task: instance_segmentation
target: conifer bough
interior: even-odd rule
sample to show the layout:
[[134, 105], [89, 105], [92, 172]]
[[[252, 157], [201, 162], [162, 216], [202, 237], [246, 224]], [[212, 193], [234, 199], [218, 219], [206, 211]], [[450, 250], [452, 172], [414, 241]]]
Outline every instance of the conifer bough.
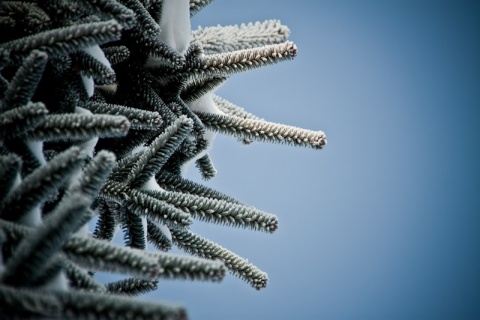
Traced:
[[[68, 1], [0, 1], [0, 276], [0, 318], [184, 319], [188, 316], [184, 307], [164, 302], [144, 302], [130, 297], [156, 289], [158, 281], [170, 279], [221, 281], [226, 270], [259, 290], [268, 284], [267, 274], [243, 258], [200, 235], [191, 232], [188, 227], [197, 220], [272, 233], [278, 228], [278, 218], [201, 184], [184, 178], [184, 172], [194, 163], [205, 179], [212, 179], [217, 172], [209, 153], [216, 133], [232, 135], [244, 142], [263, 141], [321, 149], [327, 144], [324, 133], [267, 121], [215, 94], [215, 89], [232, 75], [294, 58], [298, 52], [295, 44], [287, 39], [291, 31], [277, 20], [234, 26], [201, 28], [191, 32], [190, 17], [199, 12], [213, 0], [122, 0]], [[101, 283], [94, 274], [98, 271], [120, 273], [126, 277], [115, 282]], [[124, 233], [125, 246], [111, 242], [117, 229]], [[185, 256], [167, 252], [174, 246], [185, 251]], [[160, 251], [151, 251], [149, 243]]]

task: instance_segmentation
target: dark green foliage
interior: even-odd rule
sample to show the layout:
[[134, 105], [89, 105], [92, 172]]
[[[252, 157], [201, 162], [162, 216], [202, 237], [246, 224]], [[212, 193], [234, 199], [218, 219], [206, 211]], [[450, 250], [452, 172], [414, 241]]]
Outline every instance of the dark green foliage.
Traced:
[[[182, 177], [183, 166], [194, 162], [205, 180], [215, 177], [216, 170], [206, 151], [209, 144], [206, 133], [211, 130], [233, 135], [244, 141], [265, 140], [321, 149], [326, 142], [322, 133], [267, 122], [211, 93], [232, 74], [290, 59], [296, 55], [296, 45], [285, 41], [289, 33], [287, 28], [274, 21], [237, 28], [231, 40], [221, 35], [221, 27], [203, 29], [193, 33], [194, 41], [178, 38], [186, 52], [177, 52], [178, 45], [163, 37], [160, 23], [172, 18], [162, 14], [164, 1], [150, 0], [48, 0], [44, 1], [0, 1], [0, 169], [0, 319], [38, 318], [57, 319], [77, 318], [106, 319], [186, 319], [184, 307], [161, 303], [148, 303], [128, 297], [155, 290], [159, 279], [172, 279], [222, 281], [226, 268], [258, 290], [266, 286], [269, 276], [244, 259], [187, 229], [194, 219], [274, 233], [278, 226], [278, 217], [241, 203], [229, 196]], [[93, 272], [111, 272], [127, 276], [122, 280], [105, 284], [98, 281]], [[215, 113], [195, 112], [190, 107], [207, 99], [218, 108]], [[213, 0], [190, 0], [190, 15], [196, 14]], [[123, 231], [126, 247], [111, 243], [117, 229]], [[174, 246], [198, 257], [167, 253]], [[93, 236], [88, 234], [89, 221], [97, 215]], [[150, 252], [147, 241], [161, 251]]]

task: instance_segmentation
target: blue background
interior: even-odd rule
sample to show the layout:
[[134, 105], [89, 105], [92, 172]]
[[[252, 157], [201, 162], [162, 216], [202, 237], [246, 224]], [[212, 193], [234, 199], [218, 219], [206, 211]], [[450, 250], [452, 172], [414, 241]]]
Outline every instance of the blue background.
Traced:
[[[195, 222], [192, 230], [239, 254], [269, 274], [269, 286], [258, 292], [230, 274], [220, 283], [161, 281], [158, 290], [145, 298], [184, 303], [192, 319], [480, 319], [480, 177], [478, 148], [480, 135], [480, 1], [304, 1], [244, 0], [239, 1], [215, 1], [192, 19], [192, 28], [278, 19], [292, 30], [291, 40], [300, 48], [295, 60], [234, 76], [218, 91], [219, 95], [268, 120], [326, 132], [329, 144], [321, 151], [261, 143], [243, 146], [231, 137], [218, 136], [211, 155], [218, 171], [217, 177], [205, 183], [259, 209], [277, 214], [281, 223], [276, 233], [269, 234]], [[190, 177], [200, 180], [192, 166]]]

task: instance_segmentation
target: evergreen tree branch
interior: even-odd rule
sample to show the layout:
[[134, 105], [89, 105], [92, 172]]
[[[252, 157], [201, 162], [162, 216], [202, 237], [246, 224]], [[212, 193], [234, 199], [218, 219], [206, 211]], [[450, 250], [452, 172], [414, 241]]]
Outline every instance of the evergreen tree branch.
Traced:
[[33, 129], [45, 120], [48, 111], [44, 104], [40, 102], [33, 103], [29, 102], [25, 105], [20, 107], [16, 107], [0, 114], [0, 139], [12, 138], [24, 134], [28, 131]]
[[171, 226], [180, 227], [186, 227], [191, 224], [192, 220], [190, 214], [186, 213], [167, 203], [150, 196], [143, 191], [136, 190], [123, 183], [113, 181], [109, 181], [102, 190], [101, 197], [113, 201], [121, 203], [126, 208], [132, 212], [140, 216], [144, 216], [150, 219]]
[[68, 259], [64, 260], [66, 274], [70, 282], [69, 283], [72, 288], [90, 291], [105, 292], [106, 290], [105, 286], [96, 280], [83, 269]]
[[120, 105], [96, 102], [88, 102], [82, 106], [96, 114], [100, 114], [119, 115], [126, 117], [130, 123], [130, 129], [135, 130], [155, 130], [159, 128], [163, 122], [161, 117], [159, 113], [155, 111], [145, 111], [147, 110], [133, 108]]
[[129, 279], [120, 280], [115, 282], [111, 282], [106, 284], [106, 288], [109, 293], [120, 294], [131, 296], [135, 296], [153, 291], [157, 289], [158, 281], [151, 281], [135, 278], [127, 278]]
[[96, 22], [74, 25], [67, 27], [45, 31], [33, 35], [10, 41], [1, 45], [5, 49], [9, 50], [13, 57], [19, 58], [33, 50], [37, 49], [46, 52], [50, 58], [57, 57], [75, 51], [79, 48], [91, 45], [102, 44], [109, 41], [119, 40], [121, 27], [115, 20], [110, 20], [105, 22]]
[[197, 160], [196, 162], [196, 166], [199, 170], [202, 175], [203, 180], [208, 180], [212, 178], [216, 175], [217, 171], [214, 166], [208, 154], [207, 154]]
[[193, 16], [200, 11], [209, 4], [213, 2], [215, 0], [190, 0], [190, 16]]
[[33, 50], [26, 58], [11, 81], [5, 93], [5, 96], [1, 109], [7, 110], [26, 105], [30, 100], [42, 76], [49, 56], [44, 52], [37, 50]]
[[204, 221], [211, 222], [239, 227], [249, 228], [255, 230], [259, 230], [267, 232], [274, 232], [278, 227], [278, 220], [275, 215], [269, 214], [256, 209], [256, 208], [236, 203], [232, 203], [222, 200], [212, 199], [189, 194], [167, 191], [162, 191], [144, 190], [145, 193], [158, 200], [163, 201], [180, 209], [189, 213], [193, 217]]
[[62, 313], [61, 318], [68, 319], [76, 318], [87, 319], [126, 319], [149, 320], [161, 320], [165, 319], [180, 320], [186, 319], [186, 312], [183, 307], [175, 305], [158, 302], [153, 303], [139, 300], [133, 300], [127, 297], [115, 295], [106, 295], [92, 292], [69, 291], [65, 292], [59, 292], [55, 295], [62, 305]]
[[313, 131], [295, 127], [259, 120], [245, 119], [233, 116], [214, 114], [199, 112], [195, 112], [199, 117], [207, 128], [212, 130], [242, 138], [260, 141], [266, 141], [276, 143], [288, 144], [295, 146], [310, 147], [316, 149], [322, 149], [327, 142], [325, 135], [322, 131]]
[[45, 317], [52, 318], [57, 318], [60, 316], [62, 307], [60, 301], [51, 293], [42, 291], [38, 291], [22, 288], [17, 288], [12, 286], [8, 286], [0, 283], [0, 305], [2, 306], [0, 309], [0, 317], [4, 319], [22, 319], [41, 318]]
[[27, 286], [36, 278], [38, 278], [38, 273], [53, 254], [57, 252], [71, 235], [78, 227], [78, 221], [85, 212], [90, 204], [90, 200], [81, 196], [74, 195], [70, 197], [69, 202], [65, 202], [59, 205], [47, 218], [44, 225], [36, 228], [27, 236], [20, 243], [12, 257], [7, 261], [5, 271], [1, 277], [2, 282], [8, 285]]
[[181, 249], [189, 253], [202, 258], [213, 259], [217, 259], [223, 262], [228, 269], [235, 275], [247, 282], [253, 287], [258, 290], [265, 287], [268, 281], [268, 275], [250, 263], [245, 259], [224, 248], [213, 242], [191, 232], [187, 230], [171, 229], [173, 240], [175, 244]]
[[104, 115], [72, 114], [53, 114], [46, 116], [44, 121], [32, 130], [25, 133], [23, 136], [26, 139], [37, 141], [43, 141], [66, 140], [88, 140], [97, 137], [114, 137], [125, 136], [131, 126], [126, 118], [122, 116]]
[[81, 164], [85, 158], [85, 154], [77, 147], [73, 147], [58, 155], [45, 165], [40, 167], [32, 173], [27, 176], [18, 186], [13, 189], [10, 193], [0, 204], [1, 218], [10, 221], [15, 221], [19, 219], [25, 214], [29, 212], [57, 190]]
[[193, 128], [193, 121], [185, 116], [181, 116], [171, 125], [165, 128], [164, 132], [160, 135], [145, 149], [140, 157], [135, 164], [128, 176], [126, 182], [128, 184], [132, 184], [133, 187], [141, 187], [163, 167], [167, 161], [179, 147]]
[[244, 109], [217, 95], [213, 94], [213, 99], [217, 107], [223, 112], [228, 115], [237, 117], [245, 119], [260, 120], [264, 120], [248, 112]]
[[268, 45], [281, 43], [286, 41], [290, 35], [290, 31], [287, 27], [283, 25], [277, 20], [265, 20], [267, 21], [246, 24], [229, 26], [218, 26], [203, 28], [200, 27], [196, 30], [192, 32], [192, 42], [196, 42], [201, 45], [206, 54], [221, 53], [237, 50], [248, 49]]
[[10, 155], [0, 156], [0, 199], [4, 199], [5, 197], [11, 190], [15, 184], [16, 180], [19, 175], [21, 166], [21, 159], [17, 156], [13, 154], [8, 154]]
[[241, 203], [233, 198], [220, 192], [190, 180], [184, 178], [178, 175], [172, 174], [167, 171], [163, 171], [158, 173], [156, 177], [158, 184], [163, 188], [170, 191], [175, 191], [199, 196], [209, 198], [220, 200], [224, 200], [233, 203]]
[[147, 239], [159, 250], [166, 252], [170, 250], [172, 246], [172, 241], [170, 232], [168, 228], [164, 227], [168, 232], [167, 236], [164, 231], [153, 222], [147, 220]]

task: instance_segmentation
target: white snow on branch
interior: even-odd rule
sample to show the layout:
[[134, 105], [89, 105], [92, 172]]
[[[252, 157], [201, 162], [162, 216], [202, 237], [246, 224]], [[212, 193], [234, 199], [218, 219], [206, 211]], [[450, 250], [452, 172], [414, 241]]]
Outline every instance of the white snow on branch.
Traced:
[[189, 46], [190, 40], [190, 33], [191, 29], [190, 20], [190, 4], [189, 0], [163, 0], [162, 13], [159, 25], [161, 29], [160, 36], [160, 40], [176, 50], [179, 53], [183, 55]]

